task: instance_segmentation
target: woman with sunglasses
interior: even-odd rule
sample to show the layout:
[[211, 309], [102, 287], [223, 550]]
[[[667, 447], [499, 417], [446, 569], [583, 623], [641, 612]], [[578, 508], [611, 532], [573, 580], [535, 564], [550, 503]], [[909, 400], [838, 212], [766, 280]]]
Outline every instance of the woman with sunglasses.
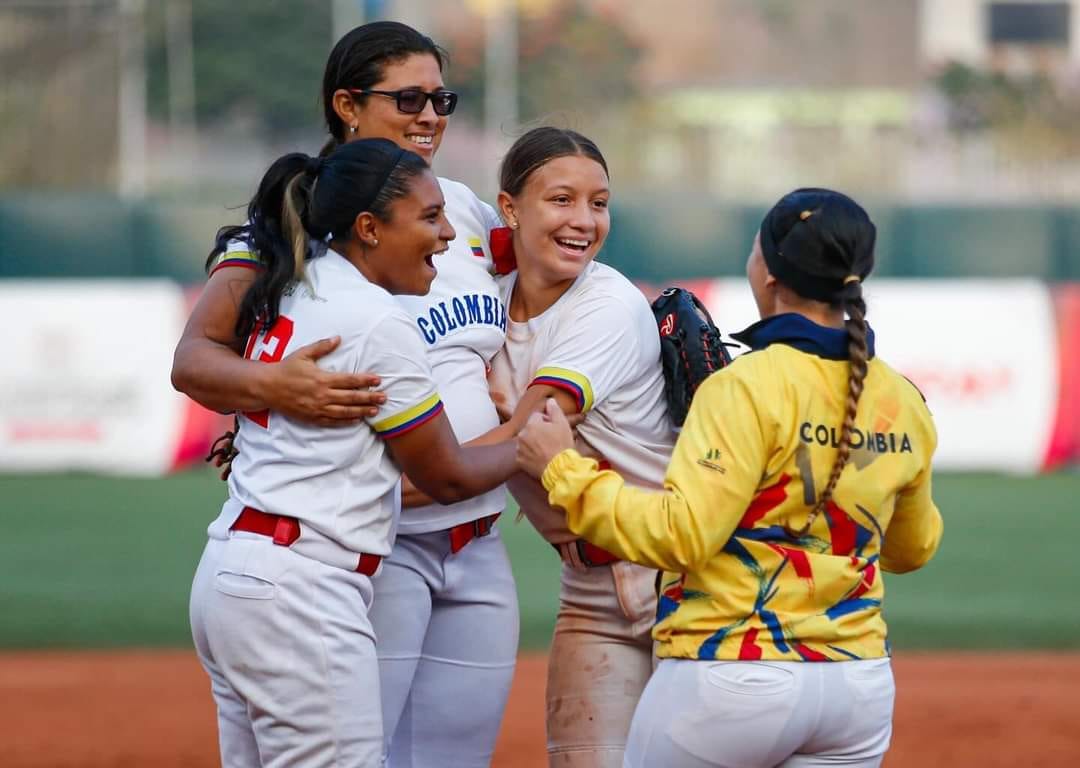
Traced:
[[[462, 768], [489, 765], [512, 679], [518, 640], [518, 611], [515, 587], [506, 552], [494, 523], [506, 504], [502, 486], [473, 499], [453, 505], [424, 504], [403, 512], [394, 549], [374, 582], [374, 603], [370, 617], [377, 637], [383, 718], [390, 766], [450, 765]], [[379, 382], [375, 376], [332, 374], [319, 368], [314, 359], [335, 348], [335, 338], [305, 348], [282, 360], [279, 349], [254, 361], [241, 358], [236, 330], [239, 301], [262, 265], [243, 243], [234, 242], [218, 259], [176, 351], [172, 378], [176, 387], [204, 405], [223, 412], [269, 409], [312, 424], [351, 423], [370, 414], [383, 395], [366, 389]], [[440, 178], [448, 218], [458, 236], [436, 260], [438, 273], [426, 297], [397, 297], [423, 338], [434, 378], [456, 437], [464, 443], [500, 425], [487, 389], [486, 364], [504, 343], [505, 311], [493, 278], [488, 232], [502, 221], [463, 184]], [[442, 74], [444, 55], [431, 39], [402, 23], [378, 22], [352, 29], [335, 46], [327, 62], [321, 93], [332, 146], [364, 138], [386, 138], [432, 162], [458, 97], [445, 89]], [[423, 498], [417, 494], [406, 499], [406, 506]]]
[[879, 766], [889, 745], [895, 691], [883, 616], [883, 571], [905, 573], [927, 564], [939, 546], [943, 520], [931, 496], [931, 458], [938, 440], [932, 418], [918, 389], [875, 355], [875, 336], [867, 324], [862, 285], [874, 266], [875, 227], [865, 211], [847, 196], [825, 189], [799, 189], [783, 198], [765, 216], [747, 262], [748, 281], [762, 319], [735, 337], [752, 349], [704, 382], [696, 393], [660, 492], [638, 489], [574, 451], [571, 431], [553, 402], [519, 436], [519, 465], [543, 482], [551, 504], [563, 509], [569, 529], [620, 556], [664, 570], [655, 637], [661, 659], [634, 713], [624, 764], [628, 768]]

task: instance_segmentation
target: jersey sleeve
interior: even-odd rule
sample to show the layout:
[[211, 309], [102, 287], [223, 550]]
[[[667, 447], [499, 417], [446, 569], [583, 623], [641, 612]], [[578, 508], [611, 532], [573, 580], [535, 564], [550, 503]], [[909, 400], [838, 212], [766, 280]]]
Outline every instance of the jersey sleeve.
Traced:
[[645, 340], [641, 338], [640, 325], [630, 309], [619, 298], [596, 294], [559, 318], [560, 324], [553, 335], [554, 344], [544, 357], [529, 386], [546, 385], [567, 391], [575, 398], [579, 412], [586, 412], [605, 400], [625, 382], [643, 373]]
[[364, 354], [360, 357], [355, 371], [377, 374], [382, 382], [380, 389], [386, 394], [387, 400], [374, 417], [368, 417], [368, 423], [384, 440], [406, 434], [434, 418], [443, 410], [443, 404], [435, 388], [427, 358], [418, 330], [403, 314], [395, 312], [383, 319], [370, 333]]
[[258, 255], [253, 252], [247, 243], [239, 240], [231, 240], [228, 244], [225, 251], [218, 255], [210, 269], [208, 276], [213, 275], [217, 270], [227, 267], [239, 267], [259, 270], [263, 268]]
[[596, 462], [566, 450], [550, 462], [542, 479], [552, 505], [566, 509], [568, 526], [574, 533], [623, 558], [652, 567], [683, 573], [694, 570], [722, 549], [733, 534], [757, 488], [773, 436], [764, 434], [771, 420], [758, 412], [754, 395], [755, 384], [729, 368], [709, 378], [699, 387], [674, 450], [662, 492], [628, 486], [616, 472], [599, 470]]

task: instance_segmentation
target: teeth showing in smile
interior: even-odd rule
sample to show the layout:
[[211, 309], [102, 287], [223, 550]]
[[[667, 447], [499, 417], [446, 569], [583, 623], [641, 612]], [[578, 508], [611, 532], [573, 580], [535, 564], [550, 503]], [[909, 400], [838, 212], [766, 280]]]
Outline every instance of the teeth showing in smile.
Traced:
[[433, 136], [415, 135], [408, 135], [407, 138], [413, 143], [424, 146], [431, 146], [433, 142]]
[[589, 247], [590, 241], [564, 238], [556, 238], [556, 241], [559, 245], [576, 250], [583, 250]]

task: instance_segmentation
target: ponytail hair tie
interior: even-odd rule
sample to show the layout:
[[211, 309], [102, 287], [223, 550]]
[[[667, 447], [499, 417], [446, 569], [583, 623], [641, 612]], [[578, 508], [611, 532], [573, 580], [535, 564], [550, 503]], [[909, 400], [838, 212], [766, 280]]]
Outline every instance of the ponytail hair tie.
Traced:
[[851, 283], [857, 283], [861, 282], [861, 278], [857, 275], [852, 274], [843, 279], [843, 283], [845, 286]]

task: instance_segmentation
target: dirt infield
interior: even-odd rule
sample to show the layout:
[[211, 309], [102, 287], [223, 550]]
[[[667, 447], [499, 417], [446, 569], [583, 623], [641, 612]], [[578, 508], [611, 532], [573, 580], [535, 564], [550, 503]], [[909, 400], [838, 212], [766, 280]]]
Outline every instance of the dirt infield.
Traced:
[[[206, 679], [191, 652], [24, 653], [0, 655], [0, 767], [9, 768], [209, 768], [217, 763], [213, 708]], [[895, 661], [898, 695], [893, 746], [884, 764], [889, 768], [905, 768], [1037, 766], [1051, 768], [1080, 765], [1080, 726], [1074, 705], [1080, 685], [1080, 655], [970, 655], [905, 655]], [[543, 768], [546, 764], [543, 747], [544, 658], [526, 655], [520, 662], [494, 765], [500, 768]]]

